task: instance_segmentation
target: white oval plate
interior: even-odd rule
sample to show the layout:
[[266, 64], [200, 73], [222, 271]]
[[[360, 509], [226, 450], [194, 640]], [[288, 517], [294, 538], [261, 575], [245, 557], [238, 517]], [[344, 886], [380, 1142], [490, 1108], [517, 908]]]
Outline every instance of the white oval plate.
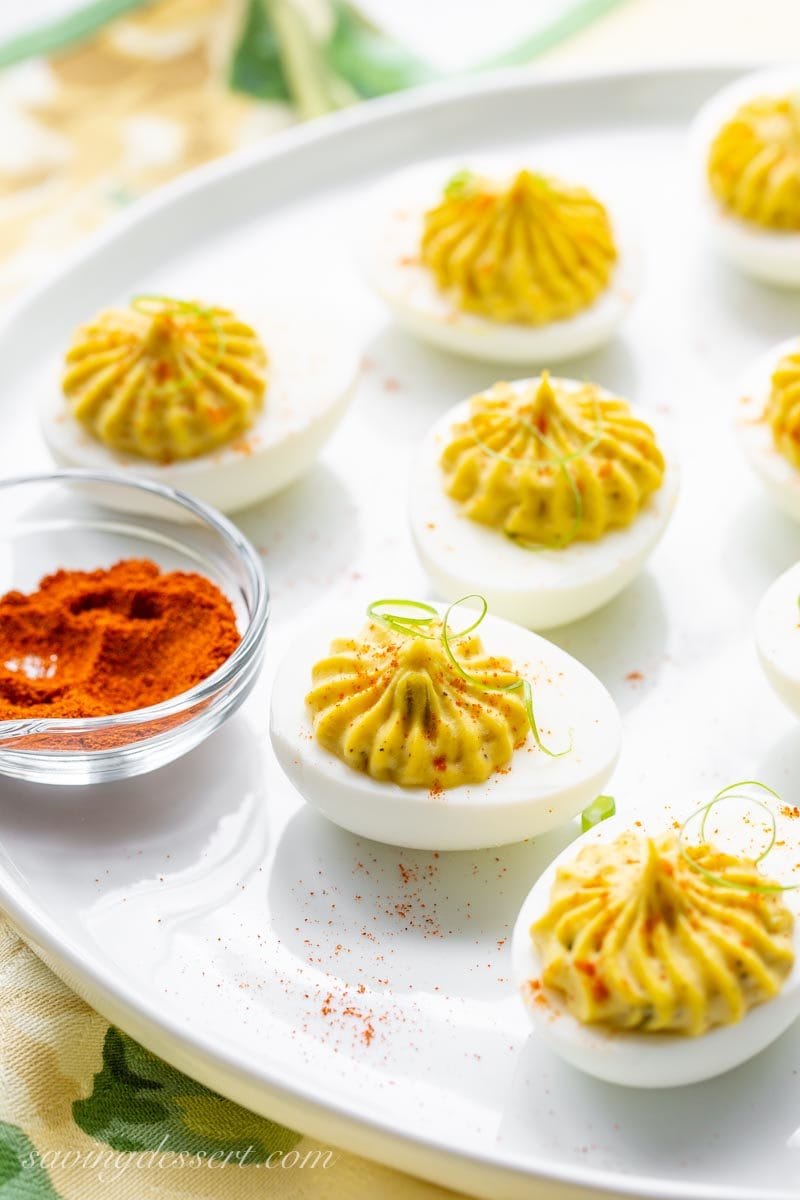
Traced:
[[646, 271], [642, 295], [615, 344], [569, 366], [654, 410], [669, 409], [683, 428], [684, 485], [674, 519], [647, 572], [601, 612], [551, 636], [602, 678], [624, 713], [626, 748], [611, 787], [624, 815], [635, 802], [675, 803], [738, 778], [755, 776], [800, 799], [800, 738], [795, 720], [773, 696], [756, 663], [751, 624], [758, 598], [773, 578], [797, 559], [797, 527], [774, 510], [741, 462], [731, 430], [736, 381], [750, 360], [794, 330], [800, 315], [790, 297], [759, 287], [719, 265], [707, 250], [684, 171], [686, 130], [695, 108], [732, 76], [729, 70], [692, 70], [538, 82], [525, 73], [383, 102], [305, 128], [188, 178], [125, 213], [35, 294], [19, 302], [0, 331], [0, 470], [9, 474], [47, 462], [36, 426], [37, 396], [52, 385], [60, 351], [77, 320], [136, 291], [163, 291], [236, 301], [264, 279], [335, 292], [365, 339], [366, 365], [352, 406], [312, 475], [240, 519], [264, 554], [274, 601], [265, 680], [243, 712], [194, 756], [146, 778], [96, 790], [47, 792], [0, 781], [0, 903], [60, 974], [104, 1013], [156, 1052], [240, 1102], [330, 1142], [486, 1197], [576, 1197], [582, 1187], [678, 1200], [789, 1200], [800, 1188], [800, 1033], [797, 1027], [735, 1074], [675, 1093], [636, 1094], [586, 1079], [558, 1060], [532, 1034], [511, 980], [508, 934], [536, 875], [574, 833], [574, 828], [501, 851], [432, 855], [367, 843], [335, 828], [301, 804], [267, 746], [267, 685], [275, 663], [315, 606], [346, 600], [356, 588], [373, 596], [429, 594], [405, 524], [407, 478], [415, 448], [438, 413], [492, 381], [492, 371], [420, 346], [396, 329], [353, 270], [349, 247], [356, 196], [413, 148], [424, 158], [495, 149], [559, 159], [569, 179], [613, 169], [612, 188], [640, 196]]

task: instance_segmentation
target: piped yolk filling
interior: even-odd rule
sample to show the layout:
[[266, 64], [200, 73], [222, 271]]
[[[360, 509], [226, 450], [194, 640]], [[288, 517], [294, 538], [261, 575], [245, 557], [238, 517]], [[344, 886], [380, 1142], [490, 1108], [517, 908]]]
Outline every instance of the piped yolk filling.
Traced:
[[262, 407], [266, 388], [267, 355], [256, 333], [227, 310], [204, 308], [197, 304], [158, 298], [144, 305], [104, 312], [78, 331], [67, 353], [62, 385], [71, 414], [96, 439], [113, 450], [157, 462], [191, 459], [227, 445], [251, 428]]
[[446, 188], [441, 202], [425, 214], [421, 246], [421, 261], [430, 269], [440, 290], [451, 295], [457, 308], [500, 322], [541, 325], [571, 317], [590, 306], [608, 288], [618, 255], [610, 220], [604, 206], [587, 190], [523, 170], [505, 187], [470, 174]]
[[[518, 693], [484, 690], [456, 670], [438, 639], [399, 636], [371, 621], [357, 639], [335, 639], [327, 656], [315, 664], [306, 701], [318, 742], [353, 768], [377, 780], [437, 790], [484, 782], [494, 771], [509, 763], [515, 750], [525, 742], [530, 727], [525, 703]], [[507, 658], [486, 656], [480, 639], [472, 635], [457, 642], [458, 659], [473, 680], [494, 690], [514, 683], [517, 678]]]
[[632, 414], [626, 401], [609, 395], [590, 383], [574, 390], [545, 374], [522, 394], [504, 382], [472, 398], [468, 420], [456, 425], [440, 459], [446, 493], [455, 500], [466, 517], [497, 530], [521, 544], [559, 549], [576, 540], [596, 540], [608, 531], [630, 525], [662, 482], [666, 465], [651, 428]]
[[793, 965], [793, 917], [779, 894], [743, 891], [748, 885], [763, 888], [765, 881], [752, 861], [719, 852], [707, 844], [690, 848], [691, 860], [716, 878], [710, 880], [683, 858], [675, 834], [654, 839], [626, 832], [613, 843], [584, 846], [573, 863], [559, 869], [547, 912], [530, 930], [542, 961], [542, 984], [560, 997], [570, 1013], [583, 1023], [603, 1025], [609, 1029], [699, 1035], [716, 1026], [738, 1022], [748, 1010], [776, 995]]

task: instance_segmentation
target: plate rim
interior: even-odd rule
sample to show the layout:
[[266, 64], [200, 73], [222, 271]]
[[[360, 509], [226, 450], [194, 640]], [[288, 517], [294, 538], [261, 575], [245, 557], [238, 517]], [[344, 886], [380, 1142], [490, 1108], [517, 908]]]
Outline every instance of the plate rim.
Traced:
[[[13, 876], [13, 863], [0, 861], [0, 906], [15, 929], [62, 981], [106, 1018], [178, 1068], [244, 1106], [316, 1138], [449, 1187], [477, 1195], [519, 1197], [533, 1197], [532, 1188], [549, 1200], [555, 1200], [550, 1184], [564, 1185], [571, 1200], [579, 1200], [576, 1187], [609, 1197], [645, 1196], [654, 1200], [795, 1200], [796, 1191], [686, 1182], [640, 1173], [625, 1174], [573, 1164], [521, 1160], [518, 1155], [492, 1153], [496, 1143], [483, 1150], [458, 1151], [429, 1135], [412, 1134], [394, 1127], [388, 1118], [358, 1112], [348, 1100], [321, 1099], [306, 1085], [291, 1083], [253, 1067], [230, 1049], [216, 1051], [198, 1034], [160, 1013], [150, 998], [137, 998], [134, 988], [103, 967], [102, 960], [59, 931], [50, 916]], [[483, 76], [435, 84], [375, 100], [272, 135], [193, 170], [135, 202], [81, 242], [38, 281], [6, 305], [0, 325], [0, 342], [13, 337], [16, 325], [27, 320], [51, 290], [141, 225], [156, 219], [165, 210], [191, 201], [193, 195], [263, 168], [265, 164], [336, 141], [362, 129], [417, 114], [468, 105], [483, 95], [551, 93], [593, 85], [626, 86], [672, 81], [676, 89], [688, 79], [719, 87], [764, 64], [757, 61], [716, 63], [699, 62], [688, 65], [662, 62], [611, 69], [597, 66], [541, 72], [527, 68], [488, 72]]]

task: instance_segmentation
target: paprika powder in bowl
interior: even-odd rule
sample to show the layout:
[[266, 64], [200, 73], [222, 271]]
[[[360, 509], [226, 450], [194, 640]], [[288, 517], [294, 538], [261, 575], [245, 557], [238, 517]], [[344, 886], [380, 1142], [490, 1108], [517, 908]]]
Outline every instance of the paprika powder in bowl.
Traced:
[[124, 778], [158, 768], [194, 748], [237, 710], [254, 686], [263, 662], [268, 615], [268, 591], [258, 554], [236, 527], [213, 509], [166, 486], [105, 473], [67, 470], [0, 481], [0, 775], [53, 784], [86, 784]]

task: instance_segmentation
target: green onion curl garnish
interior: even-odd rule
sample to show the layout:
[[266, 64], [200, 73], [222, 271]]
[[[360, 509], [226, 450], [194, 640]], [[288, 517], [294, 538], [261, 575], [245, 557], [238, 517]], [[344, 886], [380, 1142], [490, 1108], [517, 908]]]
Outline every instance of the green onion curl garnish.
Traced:
[[769, 883], [750, 885], [719, 876], [703, 867], [692, 858], [688, 851], [686, 837], [688, 827], [699, 819], [700, 823], [699, 832], [701, 844], [707, 841], [706, 828], [710, 814], [720, 804], [733, 800], [742, 800], [766, 813], [768, 830], [766, 845], [752, 861], [758, 866], [765, 860], [775, 845], [777, 838], [777, 824], [775, 815], [768, 800], [751, 795], [745, 789], [753, 789], [774, 800], [781, 801], [780, 793], [758, 780], [744, 780], [729, 785], [719, 791], [705, 804], [690, 814], [679, 830], [678, 839], [681, 856], [692, 869], [717, 886], [748, 893], [766, 895], [779, 894], [800, 888], [800, 882], [793, 884]]
[[450, 177], [443, 189], [443, 193], [446, 199], [455, 199], [468, 195], [476, 190], [479, 177], [473, 172], [467, 168], [463, 168]]
[[[524, 703], [531, 733], [537, 748], [550, 757], [558, 758], [570, 753], [573, 747], [571, 734], [569, 745], [563, 750], [553, 751], [542, 740], [535, 715], [531, 682], [523, 677], [518, 677], [508, 684], [500, 686], [488, 684], [468, 672], [458, 660], [453, 648], [455, 643], [473, 633], [482, 623], [488, 612], [488, 604], [483, 596], [473, 593], [450, 604], [440, 622], [438, 610], [433, 606], [424, 602], [406, 599], [383, 599], [374, 601], [366, 608], [369, 619], [398, 634], [440, 642], [450, 663], [462, 678], [474, 688], [486, 693], [499, 695], [520, 692]], [[450, 620], [453, 610], [472, 599], [479, 601], [480, 609], [478, 616], [467, 626], [455, 633], [450, 630]]]

